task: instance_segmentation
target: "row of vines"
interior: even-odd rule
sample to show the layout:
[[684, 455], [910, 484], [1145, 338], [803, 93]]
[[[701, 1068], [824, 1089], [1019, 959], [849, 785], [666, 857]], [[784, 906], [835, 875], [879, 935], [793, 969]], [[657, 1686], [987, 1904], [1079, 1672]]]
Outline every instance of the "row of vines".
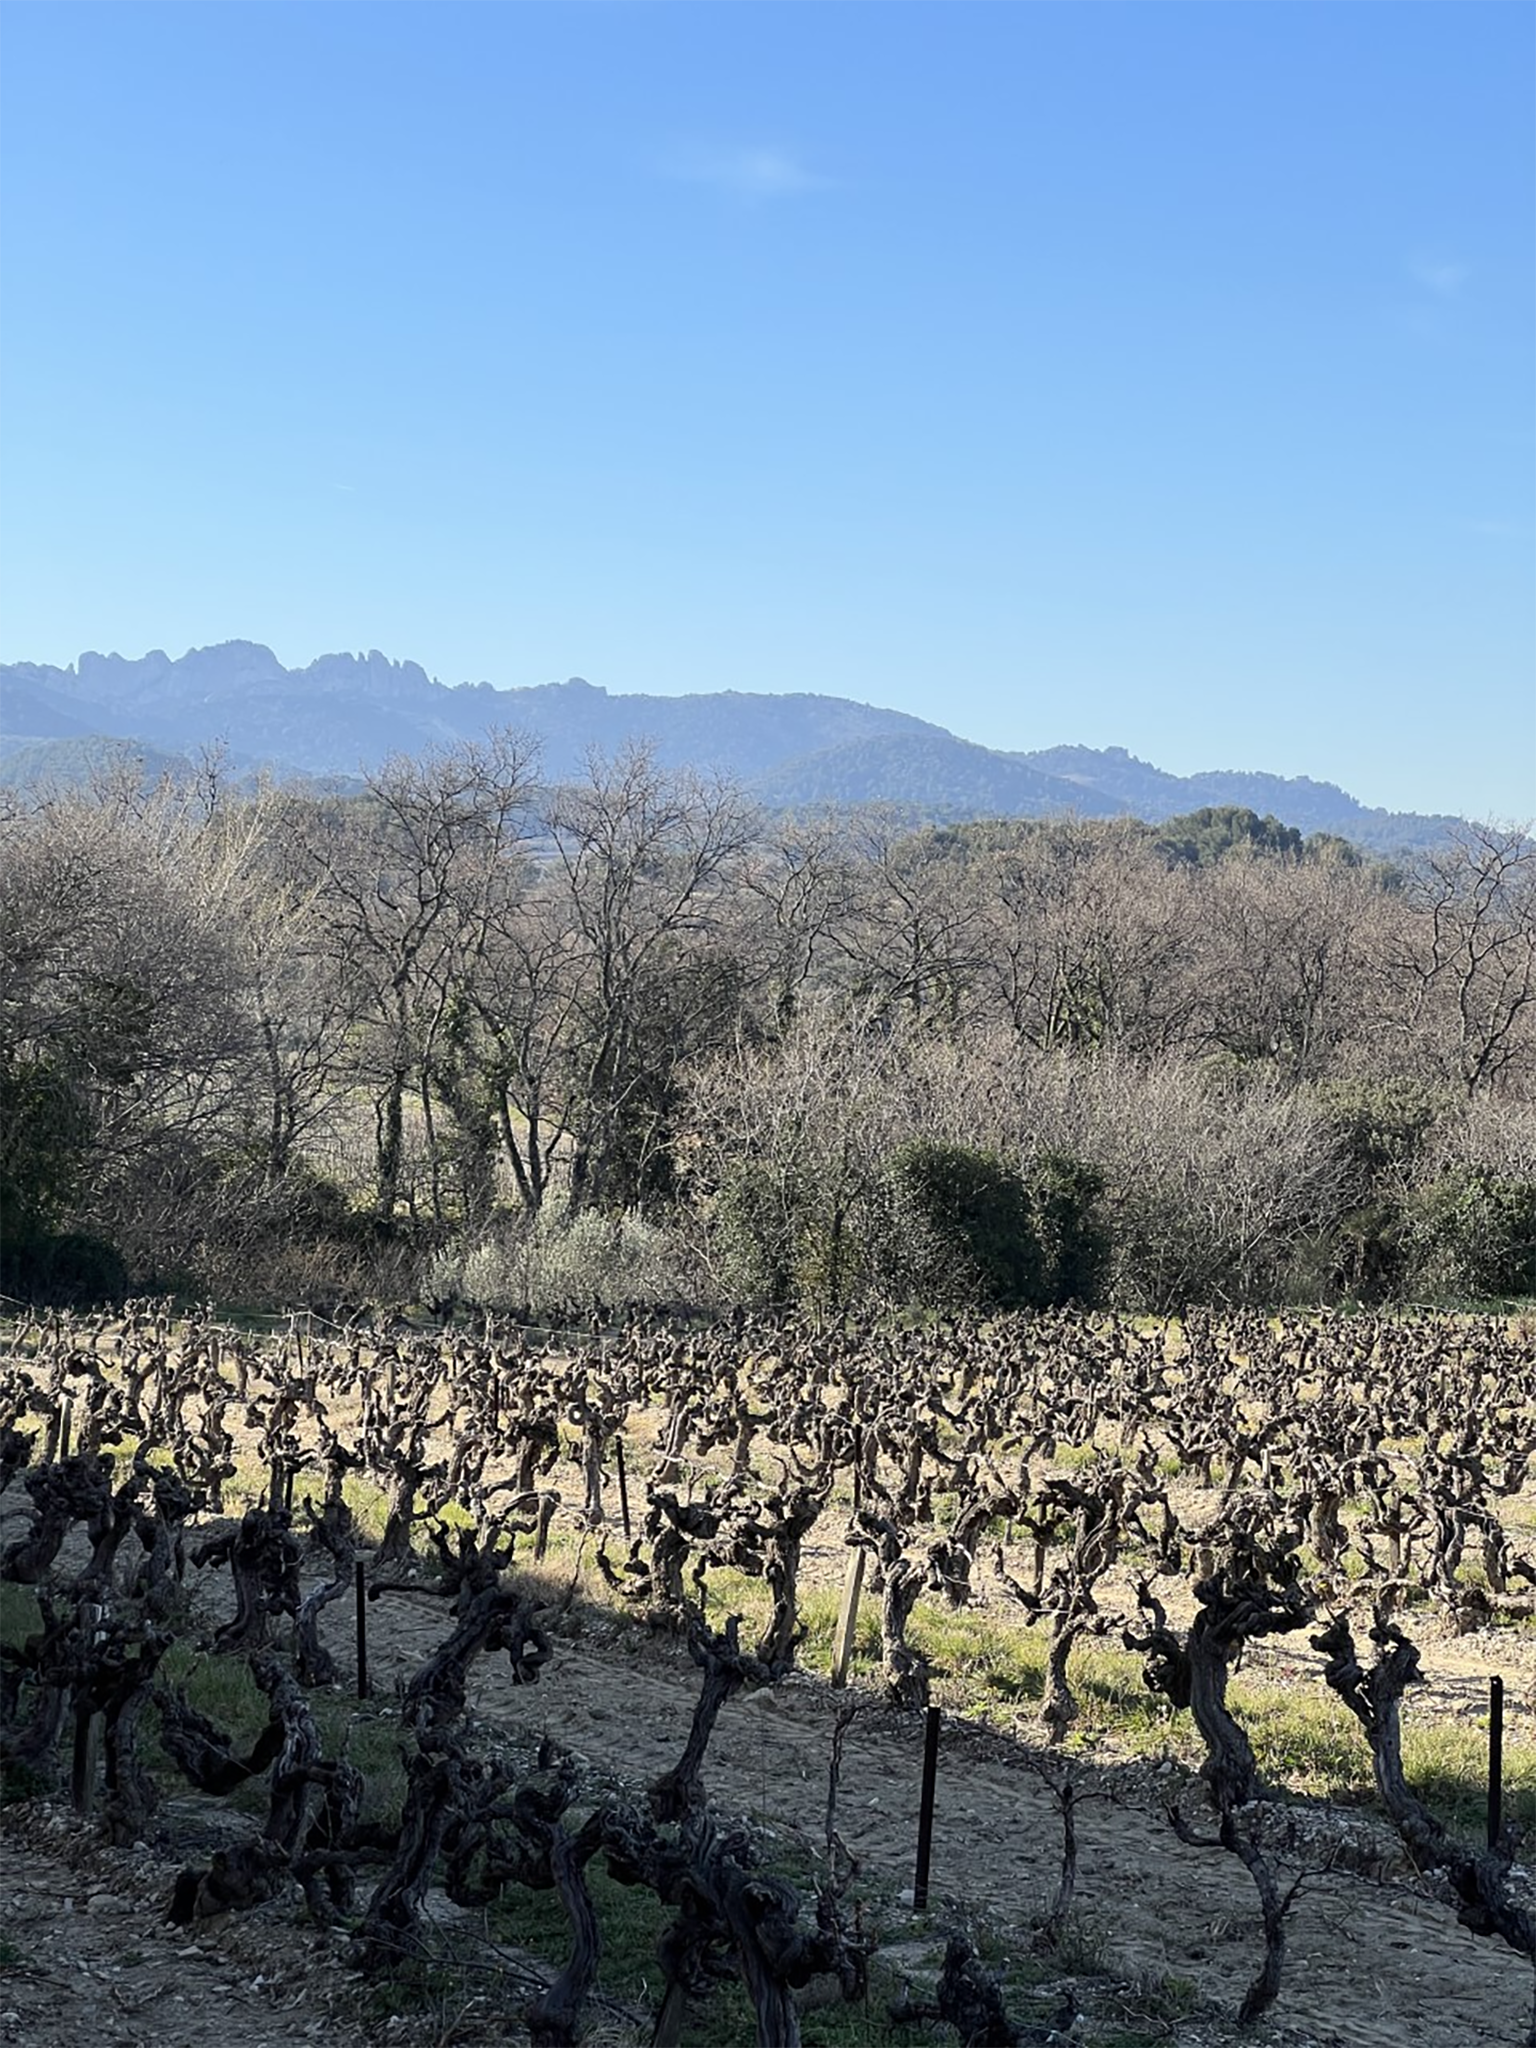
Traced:
[[[424, 1953], [429, 1889], [476, 1907], [520, 1884], [557, 1895], [570, 1925], [565, 1962], [527, 1985], [521, 2014], [536, 2044], [574, 2043], [589, 2018], [603, 1940], [589, 1875], [596, 1862], [667, 1909], [656, 2041], [666, 2048], [724, 1973], [744, 1982], [761, 2044], [800, 2040], [799, 1988], [819, 1976], [862, 1998], [873, 1941], [857, 1909], [856, 1866], [837, 1836], [836, 1769], [814, 1878], [793, 1883], [704, 1791], [710, 1734], [733, 1695], [782, 1683], [802, 1656], [808, 1556], [848, 1558], [845, 1602], [864, 1581], [879, 1625], [879, 1689], [895, 1712], [927, 1708], [935, 1680], [912, 1623], [922, 1602], [953, 1611], [999, 1604], [1047, 1642], [1032, 1768], [1066, 1741], [1081, 1711], [1074, 1652], [1108, 1635], [1141, 1653], [1146, 1685], [1199, 1730], [1200, 1794], [1168, 1805], [1178, 1835], [1234, 1857], [1253, 1883], [1264, 1953], [1238, 2015], [1251, 2022], [1281, 1995], [1291, 1901], [1277, 1811], [1228, 1683], [1248, 1644], [1305, 1634], [1325, 1685], [1365, 1732], [1380, 1803], [1421, 1883], [1468, 1927], [1536, 1963], [1536, 1933], [1511, 1828], [1485, 1847], [1462, 1840], [1412, 1787], [1402, 1761], [1401, 1702], [1421, 1675], [1416, 1620], [1431, 1615], [1460, 1632], [1521, 1624], [1536, 1612], [1536, 1345], [1511, 1320], [1192, 1314], [1176, 1325], [1068, 1313], [900, 1328], [734, 1318], [688, 1329], [640, 1316], [563, 1337], [491, 1322], [478, 1331], [326, 1326], [304, 1317], [261, 1339], [151, 1301], [94, 1317], [54, 1311], [15, 1320], [0, 1362], [0, 1580], [30, 1591], [38, 1621], [0, 1647], [0, 1757], [22, 1793], [64, 1780], [121, 1844], [149, 1839], [164, 1822], [164, 1762], [207, 1797], [266, 1789], [238, 1839], [183, 1872], [166, 1910], [187, 1923], [298, 1890], [316, 1919], [350, 1926], [359, 1970], [387, 1976]], [[489, 1740], [469, 1701], [476, 1660], [503, 1656], [510, 1683], [534, 1684], [559, 1654], [567, 1588], [543, 1565], [589, 1555], [609, 1599], [687, 1641], [699, 1674], [692, 1728], [678, 1761], [646, 1788], [593, 1789], [555, 1743], [521, 1755]], [[363, 1772], [322, 1738], [311, 1695], [353, 1675], [341, 1654], [357, 1587], [374, 1603], [406, 1588], [444, 1596], [444, 1638], [397, 1700], [405, 1790], [397, 1813], [372, 1809]], [[262, 1733], [242, 1745], [167, 1676], [171, 1646], [188, 1635], [248, 1665], [269, 1709]], [[966, 1941], [954, 1941], [932, 2003], [903, 2006], [979, 2045], [1030, 2039]], [[1070, 1849], [1073, 1773], [1051, 1771]]]

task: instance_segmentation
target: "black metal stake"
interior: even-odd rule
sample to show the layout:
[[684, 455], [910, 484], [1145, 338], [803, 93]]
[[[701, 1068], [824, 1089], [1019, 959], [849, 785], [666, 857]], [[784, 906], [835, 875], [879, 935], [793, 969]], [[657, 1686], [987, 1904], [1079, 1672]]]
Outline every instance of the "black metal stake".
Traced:
[[913, 1898], [913, 1912], [926, 1911], [928, 1899], [940, 1723], [940, 1709], [931, 1705], [926, 1711], [924, 1752]]
[[367, 1658], [367, 1633], [366, 1610], [367, 1593], [364, 1562], [360, 1557], [355, 1564], [357, 1698], [364, 1699], [369, 1698], [369, 1682]]
[[1504, 1685], [1502, 1677], [1490, 1677], [1487, 1841], [1490, 1848], [1497, 1848], [1502, 1832], [1503, 1721]]
[[626, 1542], [631, 1538], [631, 1517], [628, 1491], [624, 1445], [621, 1437], [615, 1437], [615, 1459], [622, 1528]]

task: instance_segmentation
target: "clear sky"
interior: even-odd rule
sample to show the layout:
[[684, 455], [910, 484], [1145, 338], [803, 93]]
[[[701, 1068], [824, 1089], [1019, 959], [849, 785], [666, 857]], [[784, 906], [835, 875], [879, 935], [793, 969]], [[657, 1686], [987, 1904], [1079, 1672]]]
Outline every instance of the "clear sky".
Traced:
[[1536, 813], [1536, 14], [1523, 0], [858, 4], [565, 4], [6, 2], [0, 27], [4, 167], [0, 657], [68, 663], [85, 647], [134, 654], [250, 637], [297, 665], [326, 650], [379, 648], [448, 680], [520, 685], [580, 675], [613, 691], [820, 690], [912, 711], [993, 747], [1120, 744], [1168, 769], [1259, 768], [1338, 781], [1367, 803], [1522, 820]]

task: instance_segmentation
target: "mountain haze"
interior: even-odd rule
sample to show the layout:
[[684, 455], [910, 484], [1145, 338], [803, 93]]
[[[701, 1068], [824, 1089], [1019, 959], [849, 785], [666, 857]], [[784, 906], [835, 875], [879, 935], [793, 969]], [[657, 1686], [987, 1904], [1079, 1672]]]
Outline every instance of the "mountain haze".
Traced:
[[558, 781], [579, 771], [588, 753], [648, 742], [663, 763], [730, 775], [773, 807], [882, 802], [945, 823], [981, 816], [1132, 815], [1155, 822], [1206, 806], [1243, 805], [1306, 831], [1332, 831], [1374, 848], [1393, 851], [1433, 840], [1454, 820], [1369, 809], [1330, 783], [1246, 771], [1211, 771], [1185, 777], [1166, 773], [1118, 748], [1057, 746], [1026, 754], [987, 749], [914, 716], [828, 695], [716, 692], [670, 697], [610, 693], [581, 679], [505, 690], [485, 682], [445, 686], [413, 661], [393, 661], [380, 652], [329, 654], [291, 671], [260, 643], [233, 641], [172, 658], [160, 649], [133, 660], [118, 654], [83, 653], [71, 669], [22, 662], [0, 667], [0, 781], [70, 779], [133, 748], [157, 766], [222, 742], [236, 770], [330, 778], [362, 774], [393, 754], [416, 754], [509, 725], [539, 740], [545, 776]]

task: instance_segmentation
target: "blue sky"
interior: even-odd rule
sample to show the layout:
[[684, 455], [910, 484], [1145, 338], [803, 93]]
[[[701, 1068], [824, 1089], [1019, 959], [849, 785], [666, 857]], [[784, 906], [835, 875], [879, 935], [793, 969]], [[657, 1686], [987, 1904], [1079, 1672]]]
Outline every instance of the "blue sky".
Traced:
[[378, 647], [448, 680], [523, 685], [579, 674], [614, 691], [817, 690], [904, 708], [994, 747], [1121, 744], [1167, 768], [1258, 767], [1339, 781], [1368, 803], [1520, 819], [1536, 808], [1536, 10], [1512, 0], [1189, 4], [730, 4], [112, 4], [6, 0], [3, 28], [1, 656], [35, 661], [260, 638], [292, 665], [333, 649]]

